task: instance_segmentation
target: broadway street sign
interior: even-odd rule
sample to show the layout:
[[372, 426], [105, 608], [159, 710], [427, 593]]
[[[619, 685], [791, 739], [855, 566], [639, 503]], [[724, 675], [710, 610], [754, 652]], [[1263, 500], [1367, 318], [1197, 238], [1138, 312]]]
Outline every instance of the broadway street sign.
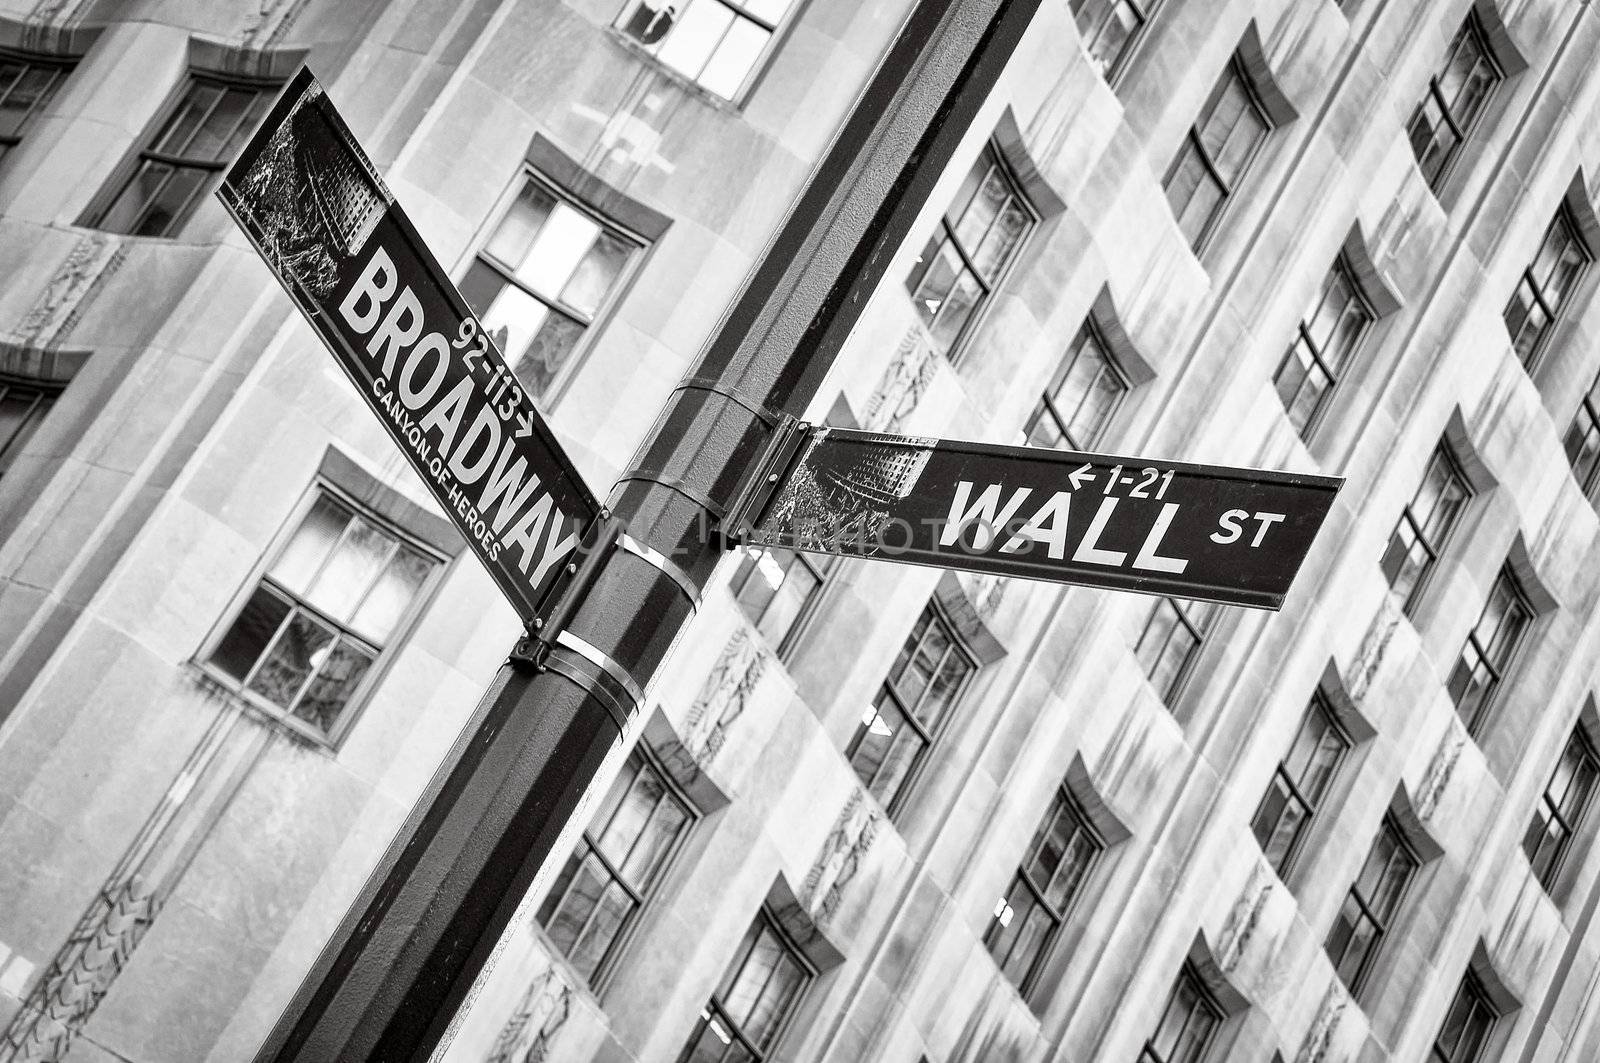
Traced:
[[596, 502], [493, 343], [421, 239], [312, 75], [302, 68], [224, 178], [217, 193], [526, 623], [534, 621], [580, 536], [599, 513]]
[[810, 428], [789, 470], [771, 470], [781, 481], [747, 536], [752, 542], [801, 550], [871, 558], [1277, 609], [1334, 500], [1341, 478], [890, 435], [826, 428]]

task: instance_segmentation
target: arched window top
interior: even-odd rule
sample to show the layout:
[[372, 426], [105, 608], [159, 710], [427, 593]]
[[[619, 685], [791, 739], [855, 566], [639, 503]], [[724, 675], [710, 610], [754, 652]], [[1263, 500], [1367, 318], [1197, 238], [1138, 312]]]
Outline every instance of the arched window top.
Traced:
[[1267, 59], [1261, 43], [1257, 23], [1253, 19], [1246, 28], [1235, 53], [1241, 68], [1273, 128], [1280, 128], [1298, 117], [1298, 112], [1283, 90]]

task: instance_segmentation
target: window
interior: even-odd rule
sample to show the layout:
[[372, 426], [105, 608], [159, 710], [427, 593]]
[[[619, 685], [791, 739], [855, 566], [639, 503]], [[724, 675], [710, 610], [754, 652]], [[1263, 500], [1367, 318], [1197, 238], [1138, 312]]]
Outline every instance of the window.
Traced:
[[1552, 331], [1561, 310], [1588, 266], [1590, 258], [1567, 208], [1563, 206], [1553, 219], [1532, 262], [1524, 271], [1504, 314], [1514, 351], [1524, 366], [1531, 367], [1535, 356]]
[[23, 447], [39, 426], [61, 392], [63, 385], [0, 374], [0, 476], [3, 476]]
[[900, 652], [873, 703], [869, 704], [847, 754], [861, 782], [888, 809], [893, 810], [907, 783], [924, 758], [945, 718], [977, 668], [971, 656], [961, 647], [933, 605], [926, 607]]
[[795, 0], [628, 0], [615, 25], [663, 64], [718, 96], [732, 100], [749, 84], [753, 72]]
[[460, 283], [461, 294], [481, 319], [530, 395], [544, 397], [570, 361], [579, 340], [620, 285], [629, 262], [642, 246], [638, 240], [612, 227], [557, 194], [552, 187], [530, 176]]
[[1166, 194], [1181, 231], [1197, 251], [1203, 245], [1271, 129], [1267, 115], [1245, 77], [1239, 59], [1234, 57], [1210, 96], [1169, 169], [1164, 182]]
[[541, 907], [537, 918], [552, 940], [580, 974], [590, 980], [609, 961], [658, 882], [666, 866], [696, 815], [644, 748], [635, 747]]
[[1059, 787], [1007, 894], [998, 903], [985, 942], [1004, 974], [1025, 992], [1042, 958], [1049, 952], [1067, 911], [1105, 845], [1076, 806], [1064, 785]]
[[1498, 84], [1504, 76], [1492, 57], [1475, 15], [1469, 15], [1450, 46], [1442, 73], [1431, 78], [1427, 92], [1408, 125], [1407, 134], [1424, 179], [1435, 192], [1440, 189], [1464, 142], [1482, 116]]
[[1421, 863], [1402, 837], [1399, 827], [1391, 818], [1385, 817], [1365, 863], [1339, 911], [1325, 943], [1325, 949], [1339, 976], [1353, 995], [1359, 992], [1383, 939], [1389, 930], [1411, 880]]
[[1349, 264], [1341, 255], [1327, 275], [1315, 303], [1298, 326], [1297, 333], [1273, 380], [1291, 423], [1305, 437], [1317, 421], [1348, 363], [1358, 350], [1376, 316], [1359, 291]]
[[1220, 607], [1210, 603], [1161, 598], [1155, 602], [1135, 648], [1135, 655], [1163, 701], [1170, 704], [1183, 686], [1209, 630], [1220, 613]]
[[1594, 794], [1600, 763], [1592, 746], [1580, 731], [1574, 731], [1550, 781], [1536, 808], [1523, 842], [1523, 847], [1535, 875], [1547, 892], [1551, 889], [1576, 831], [1585, 816]]
[[1460, 657], [1447, 682], [1447, 688], [1470, 734], [1476, 735], [1484, 719], [1484, 711], [1513, 658], [1523, 635], [1533, 618], [1533, 611], [1509, 570], [1501, 570], [1476, 627], [1469, 633]]
[[1429, 1056], [1431, 1063], [1478, 1063], [1498, 1016], [1481, 981], [1469, 970], [1464, 977]]
[[1565, 449], [1577, 481], [1591, 502], [1600, 502], [1600, 377], [1597, 377], [1590, 390], [1582, 399], [1565, 439]]
[[111, 232], [156, 237], [175, 236], [223, 170], [262, 119], [278, 89], [225, 81], [195, 74], [179, 102], [138, 153], [131, 170], [88, 225]]
[[1086, 321], [1074, 340], [1063, 363], [1029, 419], [1025, 431], [1028, 446], [1083, 450], [1096, 445], [1129, 390], [1129, 383], [1108, 353], [1105, 344], [1092, 324]]
[[1193, 965], [1185, 962], [1174, 985], [1157, 1028], [1140, 1053], [1140, 1063], [1198, 1063], [1205, 1059], [1212, 1041], [1224, 1017], [1222, 1010], [1206, 989]]
[[1115, 76], [1131, 52], [1159, 0], [1071, 0], [1071, 7], [1087, 53], [1101, 74], [1108, 80]]
[[767, 1060], [814, 973], [768, 909], [763, 908], [738, 948], [720, 984], [701, 1013], [699, 1024], [677, 1063], [756, 1063]]
[[1473, 490], [1447, 447], [1441, 443], [1429, 464], [1416, 494], [1404, 511], [1381, 561], [1381, 568], [1393, 591], [1403, 598], [1405, 612], [1409, 615], [1417, 600], [1425, 577], [1437, 560]]
[[0, 162], [19, 143], [29, 124], [49, 103], [70, 69], [70, 63], [58, 59], [0, 52]]
[[992, 144], [979, 157], [909, 274], [906, 284], [920, 318], [927, 327], [934, 346], [947, 356], [954, 350], [1012, 262], [1037, 218]]
[[372, 664], [411, 612], [441, 559], [365, 516], [333, 493], [319, 490], [311, 507], [263, 575], [260, 582], [209, 654], [208, 667], [252, 702], [319, 736], [334, 736]]
[[744, 613], [774, 648], [781, 652], [787, 648], [793, 635], [821, 596], [823, 585], [836, 560], [832, 557], [806, 554], [773, 547], [752, 547], [742, 550], [738, 567], [731, 582], [731, 590]]
[[1305, 831], [1326, 796], [1332, 781], [1351, 744], [1349, 739], [1335, 723], [1325, 695], [1319, 691], [1312, 699], [1309, 709], [1287, 755], [1277, 768], [1252, 822], [1252, 830], [1269, 864], [1283, 878], [1303, 838]]

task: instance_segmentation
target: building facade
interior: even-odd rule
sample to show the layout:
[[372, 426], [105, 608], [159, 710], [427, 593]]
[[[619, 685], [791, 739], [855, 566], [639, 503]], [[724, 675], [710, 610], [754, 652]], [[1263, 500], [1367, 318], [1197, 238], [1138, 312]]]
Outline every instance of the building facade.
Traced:
[[[874, 430], [1327, 473], [1347, 482], [1283, 609], [1275, 613], [765, 550], [730, 553], [614, 764], [588, 796], [583, 834], [532, 890], [439, 1058], [457, 1063], [677, 1061], [1549, 1063], [1600, 1059], [1600, 815], [1600, 555], [1600, 220], [1600, 12], [1580, 0], [1047, 0], [807, 417]], [[219, 173], [292, 72], [309, 62], [599, 494], [625, 469], [671, 387], [688, 371], [895, 33], [912, 0], [0, 0], [0, 1062], [249, 1060], [464, 726], [518, 633], [515, 616], [211, 194]]]

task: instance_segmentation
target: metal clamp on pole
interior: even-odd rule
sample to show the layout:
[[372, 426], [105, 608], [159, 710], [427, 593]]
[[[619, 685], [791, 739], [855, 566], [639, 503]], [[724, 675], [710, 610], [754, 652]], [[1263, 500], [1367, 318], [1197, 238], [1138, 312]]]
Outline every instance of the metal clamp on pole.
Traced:
[[602, 509], [600, 518], [590, 525], [576, 550], [577, 559], [566, 564], [568, 578], [554, 598], [554, 604], [546, 617], [536, 619], [508, 656], [512, 664], [544, 671], [547, 657], [574, 613], [587, 597], [608, 558], [623, 537], [624, 522]]
[[731, 548], [747, 541], [774, 495], [782, 485], [811, 434], [813, 426], [790, 415], [782, 415], [764, 449], [741, 484], [719, 526], [725, 547]]

